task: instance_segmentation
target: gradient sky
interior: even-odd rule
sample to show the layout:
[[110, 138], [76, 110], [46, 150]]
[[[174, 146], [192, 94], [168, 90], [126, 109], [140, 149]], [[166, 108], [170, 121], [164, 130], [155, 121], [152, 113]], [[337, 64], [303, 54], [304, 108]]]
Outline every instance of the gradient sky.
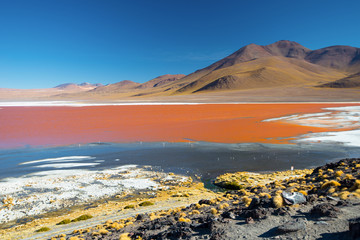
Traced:
[[127, 80], [144, 82], [163, 74], [187, 74], [204, 67], [230, 54], [245, 45], [252, 43], [266, 45], [279, 40], [293, 40], [312, 50], [332, 45], [348, 45], [360, 47], [360, 19], [359, 15], [360, 1], [346, 0], [339, 1], [325, 0], [298, 1], [286, 0], [281, 1], [257, 0], [212, 1], [208, 0], [87, 0], [0, 0], [0, 88], [46, 88], [69, 82], [79, 83], [86, 82], [107, 84]]

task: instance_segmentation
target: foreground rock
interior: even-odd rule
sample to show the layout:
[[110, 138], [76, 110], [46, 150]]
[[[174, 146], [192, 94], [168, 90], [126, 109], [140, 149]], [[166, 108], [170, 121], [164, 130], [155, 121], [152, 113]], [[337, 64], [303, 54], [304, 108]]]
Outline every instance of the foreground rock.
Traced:
[[[134, 218], [123, 219], [113, 222], [108, 222], [98, 226], [85, 229], [80, 229], [67, 236], [67, 238], [74, 237], [85, 239], [118, 239], [125, 236], [131, 239], [240, 239], [270, 239], [274, 238], [287, 239], [349, 239], [358, 237], [359, 232], [360, 202], [358, 198], [360, 159], [346, 159], [316, 169], [310, 173], [294, 177], [289, 176], [285, 179], [243, 188], [239, 190], [227, 192], [214, 199], [204, 199], [187, 207], [178, 208], [146, 214], [141, 214]], [[285, 191], [302, 193], [295, 198], [301, 200], [300, 202], [287, 202], [283, 199], [293, 194], [280, 194]], [[305, 202], [301, 196], [306, 196]], [[60, 235], [58, 235], [56, 239], [60, 239]]]

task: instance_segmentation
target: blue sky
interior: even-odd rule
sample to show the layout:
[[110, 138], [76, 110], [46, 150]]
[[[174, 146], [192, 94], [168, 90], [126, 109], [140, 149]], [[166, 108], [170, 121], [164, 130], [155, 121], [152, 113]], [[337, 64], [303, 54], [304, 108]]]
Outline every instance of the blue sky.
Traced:
[[132, 80], [138, 82], [144, 82], [163, 74], [187, 74], [204, 67], [230, 54], [245, 45], [252, 43], [266, 45], [279, 40], [293, 40], [311, 49], [315, 49], [332, 45], [348, 45], [360, 47], [360, 18], [358, 12], [360, 8], [360, 1], [336, 1], [326, 0], [298, 1], [286, 0], [282, 1], [256, 0], [215, 1], [207, 0], [134, 0], [128, 1], [114, 0], [0, 0], [0, 88], [45, 88], [68, 82], [114, 83], [123, 80]]

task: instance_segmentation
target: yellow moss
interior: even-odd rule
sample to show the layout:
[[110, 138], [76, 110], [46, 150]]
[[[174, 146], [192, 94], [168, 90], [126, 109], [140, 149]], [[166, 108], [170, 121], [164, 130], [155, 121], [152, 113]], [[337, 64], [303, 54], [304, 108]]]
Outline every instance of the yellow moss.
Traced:
[[246, 206], [250, 205], [250, 204], [252, 200], [252, 199], [246, 196], [243, 196], [245, 197], [241, 197], [243, 198], [241, 199], [244, 203]]
[[180, 217], [186, 217], [188, 215], [186, 213], [182, 212], [181, 214], [180, 212]]
[[260, 193], [259, 196], [262, 197], [268, 197], [266, 198], [271, 199], [271, 195], [268, 193]]
[[238, 192], [246, 196], [250, 194], [244, 189], [242, 189]]
[[118, 230], [124, 227], [124, 224], [121, 224], [116, 222], [112, 224], [111, 223], [110, 228], [112, 228]]
[[239, 201], [233, 201], [232, 204], [235, 205], [239, 204]]
[[351, 193], [347, 191], [344, 191], [340, 193], [339, 194], [340, 199], [345, 200], [347, 199], [349, 194]]
[[350, 191], [355, 191], [356, 189], [360, 189], [360, 180], [355, 180], [355, 181], [354, 185], [350, 188]]
[[321, 189], [325, 189], [333, 186], [336, 187], [340, 186], [342, 185], [338, 182], [334, 180], [330, 180], [332, 181], [329, 181], [325, 183], [321, 186]]
[[334, 172], [333, 169], [329, 169], [327, 170], [329, 173], [333, 173]]
[[345, 177], [345, 179], [354, 179], [354, 177], [350, 174], [346, 174]]
[[128, 226], [133, 224], [134, 223], [130, 221], [131, 222], [128, 222], [124, 225]]
[[360, 164], [356, 164], [355, 166], [356, 168], [360, 168]]
[[355, 197], [357, 198], [360, 198], [360, 193], [354, 192], [349, 195], [350, 197], [350, 195]]
[[273, 202], [276, 208], [279, 208], [284, 206], [284, 201], [281, 195], [275, 195], [277, 196], [273, 197]]
[[99, 232], [101, 235], [106, 235], [110, 232], [105, 229], [100, 229]]
[[192, 213], [193, 214], [199, 214], [201, 213], [197, 210], [193, 210]]
[[327, 192], [329, 194], [333, 193], [337, 190], [333, 187], [330, 187]]
[[337, 193], [333, 193], [332, 196], [334, 197], [338, 197], [340, 195]]
[[70, 237], [69, 240], [79, 240], [79, 238], [75, 236], [76, 237]]
[[97, 236], [102, 235], [98, 232], [94, 232], [93, 231], [92, 236]]
[[343, 171], [340, 170], [336, 172], [335, 175], [337, 177], [339, 177], [344, 174]]
[[215, 208], [211, 208], [211, 210], [210, 210], [213, 215], [217, 214], [218, 212]]
[[181, 217], [179, 218], [179, 222], [186, 222], [190, 223], [192, 221], [190, 219]]
[[120, 235], [119, 240], [131, 240], [130, 236], [129, 238], [129, 233], [124, 233]]
[[306, 196], [308, 195], [307, 191], [301, 190], [299, 192]]

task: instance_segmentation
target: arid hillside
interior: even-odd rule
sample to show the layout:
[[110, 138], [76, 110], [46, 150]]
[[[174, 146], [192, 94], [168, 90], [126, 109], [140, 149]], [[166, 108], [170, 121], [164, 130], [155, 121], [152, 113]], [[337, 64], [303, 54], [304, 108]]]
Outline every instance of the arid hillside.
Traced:
[[243, 47], [232, 54], [204, 68], [187, 75], [180, 74], [172, 75], [168, 74], [157, 77], [142, 84], [127, 80], [104, 86], [94, 86], [87, 91], [83, 89], [88, 86], [66, 84], [55, 87], [56, 91], [51, 89], [44, 94], [36, 90], [36, 94], [20, 94], [15, 90], [0, 90], [3, 96], [15, 99], [20, 96], [24, 97], [53, 100], [129, 101], [202, 101], [206, 102], [221, 101], [258, 101], [263, 102], [276, 101], [360, 101], [359, 87], [360, 57], [360, 49], [348, 46], [332, 46], [315, 50], [311, 50], [295, 42], [284, 40], [265, 46], [251, 44]]

